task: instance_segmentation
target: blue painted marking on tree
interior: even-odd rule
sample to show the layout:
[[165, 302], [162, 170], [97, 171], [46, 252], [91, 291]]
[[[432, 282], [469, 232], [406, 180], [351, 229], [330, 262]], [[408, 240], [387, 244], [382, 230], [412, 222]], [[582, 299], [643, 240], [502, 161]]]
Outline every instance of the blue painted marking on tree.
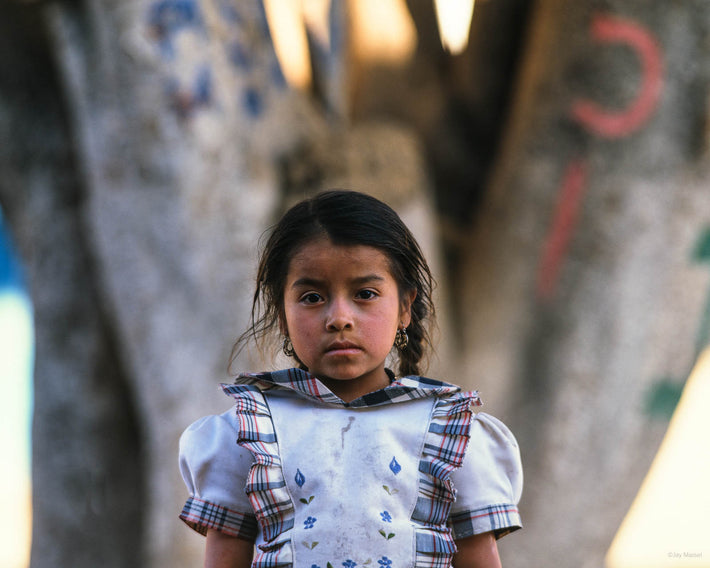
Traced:
[[255, 88], [246, 88], [243, 94], [243, 105], [248, 114], [253, 118], [255, 118], [262, 114], [264, 105], [262, 96]]
[[0, 290], [7, 289], [15, 289], [19, 291], [24, 289], [24, 280], [21, 268], [20, 263], [14, 250], [13, 242], [10, 236], [3, 219], [2, 213], [0, 210]]
[[239, 41], [234, 41], [229, 44], [227, 48], [229, 61], [234, 67], [246, 71], [253, 69], [253, 57], [249, 50], [244, 47]]
[[175, 77], [171, 77], [167, 79], [165, 88], [166, 94], [170, 100], [171, 104], [178, 115], [182, 118], [187, 118], [198, 108], [209, 106], [212, 102], [213, 97], [212, 74], [210, 67], [205, 64], [197, 70], [191, 89], [185, 89]]
[[225, 0], [221, 0], [219, 3], [219, 12], [221, 17], [227, 22], [233, 24], [238, 24], [242, 22], [242, 18], [238, 10], [233, 1]]
[[210, 67], [205, 65], [198, 70], [193, 91], [193, 100], [195, 105], [206, 105], [212, 102], [212, 73]]
[[174, 35], [180, 31], [187, 28], [197, 29], [204, 32], [204, 23], [196, 0], [159, 0], [150, 7], [148, 17], [148, 25], [152, 33], [157, 38], [161, 54], [169, 59], [175, 58], [175, 49], [173, 41]]

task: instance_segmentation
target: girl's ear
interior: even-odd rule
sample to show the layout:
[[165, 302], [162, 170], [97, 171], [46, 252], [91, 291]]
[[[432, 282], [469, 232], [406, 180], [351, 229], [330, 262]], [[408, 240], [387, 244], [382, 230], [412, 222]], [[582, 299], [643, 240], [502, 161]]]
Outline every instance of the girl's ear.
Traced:
[[283, 310], [279, 310], [278, 317], [278, 324], [280, 333], [284, 336], [288, 336], [288, 328], [286, 323], [286, 319], [284, 315]]
[[405, 328], [408, 327], [411, 321], [411, 308], [414, 301], [417, 295], [417, 290], [413, 289], [406, 292], [402, 295], [400, 310], [400, 320]]

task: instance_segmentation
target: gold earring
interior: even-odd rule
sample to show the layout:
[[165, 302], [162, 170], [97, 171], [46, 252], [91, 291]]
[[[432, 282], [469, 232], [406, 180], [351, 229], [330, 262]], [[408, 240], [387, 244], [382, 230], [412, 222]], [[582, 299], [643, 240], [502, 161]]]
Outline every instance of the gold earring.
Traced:
[[283, 341], [282, 348], [283, 353], [288, 357], [295, 357], [295, 351], [289, 336], [285, 336]]
[[394, 345], [398, 350], [403, 351], [407, 347], [409, 340], [408, 335], [405, 328], [399, 328], [396, 333], [394, 343]]

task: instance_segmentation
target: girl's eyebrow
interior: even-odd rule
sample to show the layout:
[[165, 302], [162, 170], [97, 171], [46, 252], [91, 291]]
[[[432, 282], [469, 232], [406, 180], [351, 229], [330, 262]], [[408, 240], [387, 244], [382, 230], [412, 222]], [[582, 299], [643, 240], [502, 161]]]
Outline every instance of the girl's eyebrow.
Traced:
[[306, 277], [302, 277], [304, 278], [300, 278], [293, 282], [291, 288], [304, 287], [316, 287], [321, 286], [323, 282], [319, 280], [312, 278]]
[[361, 285], [366, 284], [372, 282], [378, 282], [383, 281], [386, 279], [378, 274], [370, 274], [365, 276], [354, 278], [351, 282], [356, 285]]
[[[294, 281], [291, 288], [304, 287], [318, 287], [324, 285], [324, 281], [309, 277], [303, 277]], [[371, 274], [351, 279], [350, 283], [354, 285], [363, 285], [372, 282], [380, 282], [386, 280], [383, 276], [376, 274]]]

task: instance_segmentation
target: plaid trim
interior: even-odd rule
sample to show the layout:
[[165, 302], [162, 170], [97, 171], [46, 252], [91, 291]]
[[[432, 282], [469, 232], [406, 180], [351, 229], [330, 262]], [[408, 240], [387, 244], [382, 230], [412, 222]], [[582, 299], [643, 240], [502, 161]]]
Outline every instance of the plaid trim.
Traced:
[[418, 568], [451, 568], [451, 559], [453, 555], [431, 555], [415, 551], [415, 566]]
[[293, 565], [293, 554], [290, 540], [273, 543], [256, 547], [254, 557], [250, 568], [279, 568]]
[[497, 539], [523, 527], [517, 506], [512, 504], [498, 504], [473, 511], [467, 511], [453, 515], [449, 522], [456, 540], [477, 534], [493, 531]]
[[[245, 489], [262, 531], [264, 540], [269, 542], [294, 526], [294, 507], [283, 477], [279, 449], [269, 408], [259, 387], [254, 385], [223, 385], [223, 391], [235, 399], [239, 429], [237, 443], [247, 449], [253, 454], [255, 461], [248, 474]], [[264, 561], [263, 567], [277, 565]]]
[[417, 568], [451, 568], [452, 559], [457, 550], [453, 540], [448, 532], [440, 532], [436, 530], [423, 530], [421, 529], [416, 531], [416, 541], [415, 562], [414, 566]]
[[419, 486], [419, 496], [411, 520], [423, 526], [417, 529], [417, 550], [415, 568], [449, 568], [456, 549], [451, 531], [446, 526], [455, 497], [455, 491], [449, 477], [454, 470], [461, 467], [469, 440], [472, 417], [471, 404], [480, 403], [477, 393], [459, 392], [438, 400], [435, 405], [425, 442], [419, 468], [421, 475]]
[[[387, 387], [365, 395], [348, 403], [342, 400], [334, 394], [315, 376], [301, 369], [293, 368], [273, 372], [255, 373], [246, 373], [238, 376], [235, 383], [258, 386], [259, 390], [265, 391], [275, 388], [284, 388], [292, 390], [308, 398], [317, 400], [323, 403], [350, 408], [372, 407], [434, 396], [443, 396], [462, 392], [460, 387], [445, 382], [418, 376], [409, 376], [394, 380]], [[466, 393], [466, 399], [460, 402], [465, 405], [481, 406], [481, 402], [477, 391]], [[228, 390], [232, 385], [222, 385], [224, 390], [230, 394]]]
[[204, 536], [209, 529], [216, 529], [228, 535], [251, 541], [256, 539], [258, 527], [256, 519], [253, 515], [240, 513], [212, 503], [192, 497], [187, 500], [179, 517], [184, 522], [191, 528]]

